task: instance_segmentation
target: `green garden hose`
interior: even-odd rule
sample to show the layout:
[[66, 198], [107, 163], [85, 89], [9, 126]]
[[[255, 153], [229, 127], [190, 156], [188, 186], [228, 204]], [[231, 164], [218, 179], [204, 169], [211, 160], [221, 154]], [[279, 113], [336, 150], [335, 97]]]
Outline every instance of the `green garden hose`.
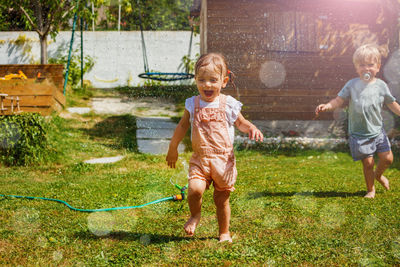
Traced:
[[52, 201], [60, 203], [65, 205], [70, 209], [75, 211], [84, 212], [101, 212], [117, 210], [132, 209], [137, 208], [141, 208], [149, 205], [171, 200], [176, 201], [182, 201], [185, 197], [185, 193], [184, 191], [186, 190], [187, 186], [182, 187], [176, 184], [174, 186], [181, 190], [180, 194], [155, 200], [141, 205], [135, 206], [118, 207], [99, 209], [81, 209], [73, 207], [65, 201], [57, 199], [41, 197], [24, 196], [12, 195], [6, 195], [0, 194], [0, 197], [3, 197], [18, 198], [36, 200], [41, 200]]

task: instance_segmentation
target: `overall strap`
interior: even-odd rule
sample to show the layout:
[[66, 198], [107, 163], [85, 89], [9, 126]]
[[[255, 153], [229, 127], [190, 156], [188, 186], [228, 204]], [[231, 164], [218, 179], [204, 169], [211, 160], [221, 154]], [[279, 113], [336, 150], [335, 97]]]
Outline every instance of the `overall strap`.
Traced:
[[200, 95], [196, 96], [194, 100], [195, 104], [194, 109], [194, 114], [195, 114], [199, 111], [200, 105], [200, 96], [198, 96]]
[[223, 110], [225, 110], [226, 100], [227, 96], [226, 98], [226, 95], [222, 94], [220, 94], [219, 103], [219, 108]]

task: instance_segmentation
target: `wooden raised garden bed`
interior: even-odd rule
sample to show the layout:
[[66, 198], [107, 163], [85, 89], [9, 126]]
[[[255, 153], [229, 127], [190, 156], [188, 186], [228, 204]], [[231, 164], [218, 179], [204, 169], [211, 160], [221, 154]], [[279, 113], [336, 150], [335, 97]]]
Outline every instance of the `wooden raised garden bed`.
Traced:
[[[55, 111], [59, 111], [65, 106], [65, 97], [63, 94], [63, 65], [53, 64], [48, 64], [44, 65], [0, 65], [0, 96], [3, 103], [0, 107], [0, 115], [9, 115], [18, 112], [37, 112], [43, 115], [48, 115]], [[3, 77], [10, 74], [17, 74], [21, 73], [20, 70], [27, 77], [25, 78], [21, 76], [7, 80], [1, 79]]]

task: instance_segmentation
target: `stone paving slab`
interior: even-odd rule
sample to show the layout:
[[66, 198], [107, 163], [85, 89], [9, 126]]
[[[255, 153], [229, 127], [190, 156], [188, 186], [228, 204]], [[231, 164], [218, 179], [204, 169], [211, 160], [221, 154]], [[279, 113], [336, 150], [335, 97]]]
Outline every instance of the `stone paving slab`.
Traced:
[[170, 118], [160, 117], [138, 117], [137, 120], [137, 128], [140, 129], [175, 129], [177, 125], [177, 124], [173, 122]]
[[121, 160], [125, 157], [123, 156], [116, 156], [114, 157], [109, 157], [97, 158], [84, 161], [85, 163], [92, 164], [110, 163], [113, 163]]
[[[137, 119], [137, 126], [138, 128], [136, 132], [137, 142], [139, 151], [143, 153], [154, 154], [166, 154], [168, 151], [169, 144], [175, 130], [177, 124], [173, 122], [170, 118], [160, 117], [141, 117]], [[181, 143], [178, 148], [178, 152], [181, 153], [185, 151], [185, 146]]]
[[137, 139], [169, 139], [173, 136], [174, 130], [175, 129], [163, 129], [157, 128], [159, 129], [137, 129], [136, 134]]
[[[159, 139], [137, 139], [137, 143], [139, 148], [139, 151], [143, 153], [154, 154], [167, 154], [170, 141], [171, 140]], [[179, 153], [183, 153], [185, 148], [183, 144], [181, 143], [178, 147], [178, 151]]]
[[71, 113], [84, 114], [89, 113], [91, 110], [91, 108], [85, 107], [70, 107], [66, 109], [68, 110], [67, 111]]

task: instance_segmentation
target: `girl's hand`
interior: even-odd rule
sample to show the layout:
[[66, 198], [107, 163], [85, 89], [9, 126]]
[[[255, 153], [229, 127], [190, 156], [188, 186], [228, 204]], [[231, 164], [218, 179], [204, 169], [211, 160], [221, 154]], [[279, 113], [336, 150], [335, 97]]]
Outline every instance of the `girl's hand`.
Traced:
[[176, 167], [176, 163], [178, 158], [178, 152], [177, 150], [173, 150], [169, 149], [167, 154], [166, 159], [167, 163], [170, 168], [174, 168]]
[[263, 135], [259, 129], [255, 127], [251, 127], [249, 130], [249, 139], [259, 141], [261, 141], [262, 143], [263, 139]]

